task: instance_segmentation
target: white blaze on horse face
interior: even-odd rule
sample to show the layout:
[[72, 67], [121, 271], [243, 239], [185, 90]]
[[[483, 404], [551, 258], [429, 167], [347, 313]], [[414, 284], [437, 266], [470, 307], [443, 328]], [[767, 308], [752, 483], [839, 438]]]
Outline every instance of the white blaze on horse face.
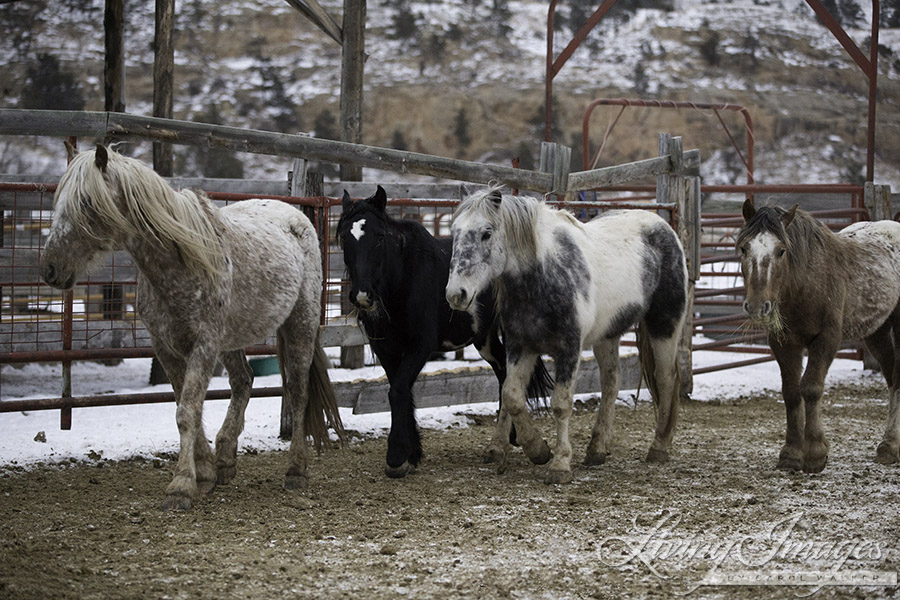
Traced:
[[366, 219], [361, 219], [354, 222], [352, 225], [350, 232], [353, 237], [358, 241], [363, 237], [364, 233], [363, 227], [366, 223]]
[[767, 232], [750, 239], [747, 245], [747, 260], [753, 270], [752, 274], [757, 278], [761, 280], [760, 282], [766, 284], [771, 280], [772, 270], [780, 244], [778, 238], [772, 234]]

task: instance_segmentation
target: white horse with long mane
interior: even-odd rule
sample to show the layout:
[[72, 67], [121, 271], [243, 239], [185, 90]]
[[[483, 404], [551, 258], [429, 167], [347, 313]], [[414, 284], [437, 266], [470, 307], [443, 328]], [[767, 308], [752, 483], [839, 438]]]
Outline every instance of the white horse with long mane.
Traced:
[[[450, 276], [446, 290], [447, 301], [457, 310], [467, 310], [480, 291], [493, 284], [499, 291], [498, 307], [507, 351], [507, 378], [503, 386], [501, 412], [492, 446], [503, 469], [511, 448], [506, 434], [511, 416], [522, 448], [535, 465], [551, 461], [546, 479], [550, 483], [568, 482], [572, 477], [568, 426], [573, 407], [573, 392], [582, 349], [591, 347], [600, 366], [602, 399], [584, 464], [602, 464], [609, 453], [614, 402], [618, 392], [619, 338], [634, 324], [638, 323], [642, 370], [657, 407], [657, 426], [647, 461], [666, 462], [674, 432], [680, 393], [677, 348], [687, 310], [687, 274], [683, 248], [671, 227], [655, 213], [639, 210], [609, 212], [583, 225], [567, 211], [555, 210], [535, 198], [502, 196], [497, 188], [471, 195], [457, 209], [452, 226], [453, 246]], [[549, 354], [555, 361], [555, 387], [550, 401], [557, 425], [557, 443], [552, 453], [533, 424], [525, 406], [525, 388], [538, 355]]]
[[[127, 249], [139, 269], [137, 308], [157, 356], [172, 383], [177, 403], [176, 420], [180, 436], [180, 450], [174, 478], [168, 487], [162, 509], [189, 509], [197, 492], [206, 493], [234, 476], [238, 441], [254, 378], [243, 349], [277, 332], [278, 354], [285, 394], [292, 408], [293, 430], [285, 488], [292, 489], [306, 486], [308, 461], [305, 438], [309, 434], [319, 449], [327, 439], [328, 424], [343, 435], [334, 395], [327, 373], [328, 361], [318, 342], [322, 277], [319, 243], [314, 227], [300, 210], [275, 200], [247, 200], [220, 209], [203, 194], [190, 191], [174, 192], [160, 176], [138, 161], [109, 151], [104, 146], [76, 155], [69, 145], [70, 163], [56, 190], [52, 226], [40, 259], [40, 275], [51, 286], [69, 290], [98, 253], [119, 249]], [[201, 420], [204, 397], [218, 357], [227, 369], [233, 397], [216, 440], [214, 456], [205, 436]]]

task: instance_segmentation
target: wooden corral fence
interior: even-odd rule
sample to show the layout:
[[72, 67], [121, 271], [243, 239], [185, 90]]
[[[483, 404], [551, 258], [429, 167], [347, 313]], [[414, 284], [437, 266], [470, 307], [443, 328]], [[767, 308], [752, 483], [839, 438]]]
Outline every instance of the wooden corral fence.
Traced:
[[[513, 188], [557, 196], [560, 206], [575, 209], [587, 216], [612, 208], [637, 207], [661, 212], [676, 228], [687, 249], [693, 279], [699, 272], [700, 232], [699, 151], [682, 151], [680, 138], [660, 137], [660, 157], [586, 172], [568, 173], [571, 150], [554, 144], [542, 144], [540, 170], [532, 171], [294, 135], [135, 116], [121, 113], [0, 110], [0, 134], [87, 138], [92, 141], [151, 140], [355, 165], [389, 171], [420, 174], [478, 184], [501, 183]], [[89, 276], [78, 306], [83, 317], [75, 320], [76, 299], [71, 294], [53, 307], [43, 307], [41, 299], [46, 290], [35, 272], [44, 224], [23, 226], [26, 218], [49, 219], [52, 202], [52, 180], [5, 183], [0, 201], [9, 235], [0, 249], [0, 286], [4, 287], [3, 296], [13, 298], [29, 312], [43, 313], [56, 329], [47, 334], [39, 323], [28, 326], [32, 347], [18, 345], [16, 313], [4, 314], [0, 328], [0, 364], [44, 360], [62, 361], [64, 365], [80, 359], [111, 359], [150, 355], [149, 344], [133, 311], [127, 285], [132, 285], [137, 274], [124, 252], [111, 256], [103, 273]], [[497, 399], [498, 393], [493, 375], [481, 377], [471, 371], [421, 378], [416, 391], [418, 407]], [[327, 247], [340, 206], [338, 189], [328, 195], [303, 198], [283, 196], [273, 190], [249, 189], [244, 181], [224, 181], [230, 194], [217, 193], [203, 181], [174, 178], [170, 181], [177, 187], [200, 185], [221, 201], [239, 201], [235, 191], [246, 192], [249, 196], [275, 196], [310, 210]], [[72, 407], [174, 401], [172, 393], [115, 396], [71, 397], [71, 381], [64, 378], [62, 396], [29, 401], [0, 401], [0, 412], [56, 408], [63, 410], [63, 427], [68, 426]], [[462, 186], [443, 185], [441, 194], [450, 200], [401, 200], [423, 195], [422, 188], [387, 186], [396, 211], [427, 211], [430, 216], [420, 216], [436, 234], [447, 233], [451, 211], [463, 194]], [[579, 191], [647, 178], [657, 177], [656, 202], [567, 202]], [[360, 412], [387, 410], [386, 391], [377, 384], [337, 384], [340, 404]], [[355, 324], [334, 324], [327, 310], [323, 330], [326, 345], [360, 344], [364, 338]], [[335, 304], [328, 296], [339, 292], [342, 263], [326, 251], [324, 266], [329, 277], [322, 295], [326, 308]], [[599, 390], [592, 360], [584, 366], [579, 391]], [[637, 362], [631, 357], [624, 359], [623, 389], [637, 386]], [[691, 385], [690, 338], [688, 334], [682, 346], [681, 361], [684, 381]], [[345, 184], [353, 197], [370, 196], [374, 184]], [[280, 388], [254, 389], [253, 396], [281, 395]], [[228, 398], [228, 390], [210, 390], [207, 399]], [[251, 354], [273, 352], [271, 346], [265, 343], [251, 349]], [[41, 346], [43, 337], [52, 339], [53, 348]], [[89, 328], [96, 322], [97, 332]]]

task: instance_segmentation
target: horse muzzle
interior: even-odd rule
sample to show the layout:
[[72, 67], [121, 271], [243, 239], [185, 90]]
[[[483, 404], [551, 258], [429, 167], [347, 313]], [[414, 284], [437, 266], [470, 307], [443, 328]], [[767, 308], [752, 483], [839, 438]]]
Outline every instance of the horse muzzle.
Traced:
[[470, 294], [466, 289], [461, 287], [452, 290], [448, 287], [446, 291], [446, 299], [452, 309], [462, 311], [466, 311], [471, 304], [474, 295]]
[[70, 273], [65, 277], [66, 273], [62, 273], [52, 264], [42, 264], [39, 269], [41, 278], [49, 285], [55, 288], [67, 290], [74, 286], [75, 278], [75, 273]]
[[774, 305], [771, 301], [767, 300], [760, 303], [751, 304], [748, 300], [743, 301], [743, 310], [748, 317], [753, 320], [765, 320], [770, 317], [773, 311]]
[[375, 301], [373, 295], [363, 291], [359, 291], [354, 294], [351, 290], [350, 297], [350, 302], [359, 309], [365, 311], [370, 311], [375, 309]]

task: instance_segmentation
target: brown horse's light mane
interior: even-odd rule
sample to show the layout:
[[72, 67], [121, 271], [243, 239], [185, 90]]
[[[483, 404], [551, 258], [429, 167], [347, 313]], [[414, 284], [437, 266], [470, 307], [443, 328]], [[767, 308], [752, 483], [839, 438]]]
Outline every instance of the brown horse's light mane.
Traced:
[[203, 193], [189, 190], [175, 192], [164, 179], [139, 161], [109, 150], [106, 172], [101, 172], [95, 163], [96, 150], [92, 150], [76, 155], [60, 180], [54, 200], [55, 206], [63, 189], [68, 192], [65, 210], [67, 216], [78, 229], [93, 236], [89, 220], [97, 220], [106, 226], [127, 236], [149, 237], [158, 241], [173, 244], [189, 269], [216, 279], [226, 270], [225, 256], [213, 223], [212, 205]]

